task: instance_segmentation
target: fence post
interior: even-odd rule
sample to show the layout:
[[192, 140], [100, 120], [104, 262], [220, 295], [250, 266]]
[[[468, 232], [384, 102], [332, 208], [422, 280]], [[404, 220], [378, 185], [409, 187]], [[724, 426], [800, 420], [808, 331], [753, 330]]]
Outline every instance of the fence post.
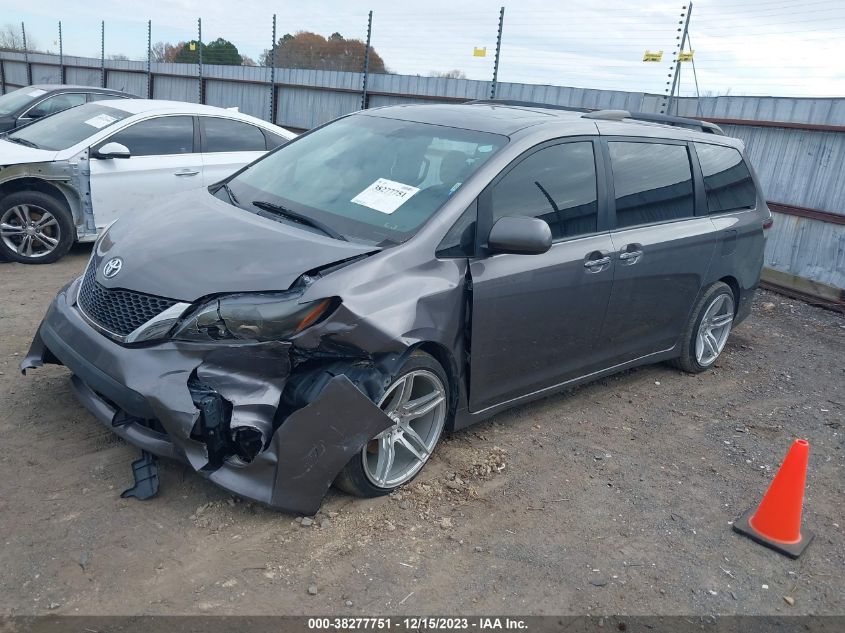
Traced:
[[105, 54], [105, 32], [104, 21], [101, 21], [101, 87], [105, 88], [106, 86]]
[[686, 15], [682, 31], [682, 35], [676, 38], [680, 40], [680, 44], [676, 54], [676, 58], [674, 72], [670, 75], [672, 76], [671, 89], [668, 95], [664, 100], [661, 114], [671, 114], [671, 109], [674, 97], [676, 85], [680, 93], [680, 87], [678, 83], [681, 63], [680, 58], [680, 54], [683, 50], [686, 42], [692, 9], [692, 2], [690, 2], [686, 8]]
[[368, 86], [369, 62], [371, 44], [372, 24], [372, 19], [373, 13], [370, 9], [368, 16], [367, 36], [365, 50], [363, 74], [361, 109], [367, 109], [368, 105], [368, 97], [367, 90]]
[[276, 124], [276, 106], [275, 102], [276, 98], [275, 72], [276, 60], [277, 17], [276, 14], [273, 14], [272, 23], [272, 40], [270, 60], [270, 118], [270, 122]]
[[203, 68], [202, 33], [202, 27], [201, 18], [198, 18], [198, 79], [198, 95], [200, 104], [204, 104], [204, 91]]
[[497, 38], [496, 49], [494, 61], [493, 75], [491, 85], [490, 99], [495, 99], [497, 88], [497, 79], [500, 57], [500, 53], [502, 37], [505, 8], [503, 5], [500, 9]]
[[146, 66], [147, 74], [147, 99], [153, 99], [153, 92], [151, 68], [152, 57], [151, 42], [151, 20], [148, 20], [148, 41], [147, 68]]
[[21, 22], [22, 41], [23, 45], [26, 68], [27, 76], [27, 85], [32, 85], [32, 70], [28, 55], [28, 49], [24, 22]]
[[60, 20], [58, 23], [58, 33], [59, 55], [60, 77], [60, 84], [66, 84], [65, 75], [65, 68], [63, 56], [63, 44], [62, 23]]
[[5, 65], [5, 60], [0, 56], [0, 94], [5, 94], [6, 92]]

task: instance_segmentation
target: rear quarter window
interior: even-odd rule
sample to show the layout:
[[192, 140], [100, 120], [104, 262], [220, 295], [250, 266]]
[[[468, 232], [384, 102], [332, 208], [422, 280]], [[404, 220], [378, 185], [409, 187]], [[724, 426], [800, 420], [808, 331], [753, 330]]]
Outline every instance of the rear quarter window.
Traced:
[[749, 169], [742, 156], [735, 148], [704, 143], [695, 143], [695, 148], [701, 167], [706, 193], [708, 213], [712, 214], [756, 207], [757, 191]]

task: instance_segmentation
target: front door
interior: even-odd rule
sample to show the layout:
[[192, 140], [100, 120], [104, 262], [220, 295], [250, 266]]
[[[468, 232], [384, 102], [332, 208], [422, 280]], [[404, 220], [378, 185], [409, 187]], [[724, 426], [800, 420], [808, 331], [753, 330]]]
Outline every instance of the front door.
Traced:
[[122, 214], [143, 212], [158, 197], [164, 197], [202, 186], [202, 158], [200, 153], [194, 151], [194, 125], [192, 116], [166, 116], [146, 120], [130, 125], [97, 144], [95, 150], [110, 142], [120, 143], [130, 150], [131, 157], [127, 159], [98, 159], [93, 157], [90, 161], [90, 178], [94, 216], [97, 228], [101, 229]]
[[472, 306], [470, 349], [470, 410], [476, 412], [582, 375], [601, 365], [608, 352], [599, 337], [612, 286], [614, 260], [610, 257], [614, 244], [604, 225], [604, 190], [597, 188], [597, 171], [603, 175], [602, 163], [596, 163], [596, 145], [588, 139], [550, 145], [526, 154], [514, 164], [480, 198], [479, 219], [488, 214], [487, 225], [504, 216], [531, 216], [543, 219], [551, 226], [554, 242], [549, 252], [541, 255], [497, 254], [471, 262]]
[[607, 145], [610, 159], [615, 206], [615, 228], [611, 234], [615, 263], [613, 288], [601, 338], [614, 349], [614, 365], [671, 348], [678, 341], [707, 274], [718, 240], [714, 225], [707, 216], [695, 217], [695, 200], [692, 174], [687, 144], [668, 141], [639, 141], [609, 141]]

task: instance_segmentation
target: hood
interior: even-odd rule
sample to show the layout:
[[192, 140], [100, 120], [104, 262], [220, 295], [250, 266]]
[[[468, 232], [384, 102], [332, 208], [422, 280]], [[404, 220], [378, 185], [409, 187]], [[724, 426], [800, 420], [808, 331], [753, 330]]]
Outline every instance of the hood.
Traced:
[[[374, 246], [336, 240], [286, 222], [264, 218], [219, 200], [203, 188], [158, 201], [149, 210], [118, 220], [99, 243], [96, 255], [98, 261], [97, 280], [106, 287], [128, 289], [178, 300], [192, 302], [206, 295], [221, 293], [286, 290], [304, 272], [376, 250]], [[113, 256], [123, 259], [120, 271], [110, 279], [103, 277], [103, 267]]]
[[36, 163], [49, 162], [53, 161], [57, 153], [56, 151], [31, 148], [26, 146], [11, 142], [4, 139], [0, 139], [0, 166], [7, 166], [30, 163]]

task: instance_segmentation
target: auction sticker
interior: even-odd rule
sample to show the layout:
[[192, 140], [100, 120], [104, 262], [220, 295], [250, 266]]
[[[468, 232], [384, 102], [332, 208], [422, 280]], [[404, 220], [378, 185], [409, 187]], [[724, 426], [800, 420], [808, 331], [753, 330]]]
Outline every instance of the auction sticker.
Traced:
[[34, 90], [26, 94], [29, 96], [32, 97], [38, 97], [44, 94], [48, 91], [41, 89], [34, 89]]
[[398, 182], [382, 178], [379, 178], [350, 201], [353, 203], [358, 204], [386, 214], [392, 214], [405, 202], [421, 190], [417, 188]]
[[101, 129], [115, 122], [117, 119], [113, 117], [106, 114], [100, 114], [85, 121], [85, 124], [96, 128]]

